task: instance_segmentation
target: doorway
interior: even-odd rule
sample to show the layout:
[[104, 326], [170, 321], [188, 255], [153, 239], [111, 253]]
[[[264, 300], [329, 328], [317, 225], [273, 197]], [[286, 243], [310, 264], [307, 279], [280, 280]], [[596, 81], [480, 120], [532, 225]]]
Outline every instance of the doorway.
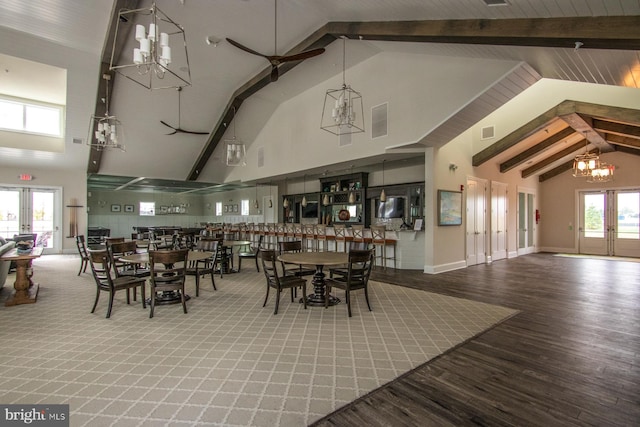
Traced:
[[517, 251], [518, 255], [523, 255], [535, 252], [535, 243], [536, 221], [535, 217], [536, 205], [536, 198], [535, 191], [521, 187], [518, 190], [518, 211], [517, 215], [518, 219], [518, 247]]
[[487, 181], [475, 178], [467, 178], [466, 217], [466, 260], [467, 266], [483, 263], [487, 261], [486, 254], [486, 199]]
[[617, 256], [640, 257], [640, 190], [635, 189], [631, 190], [608, 190], [579, 193], [579, 217], [578, 240], [578, 252], [582, 254]]
[[507, 184], [493, 181], [491, 183], [491, 217], [490, 240], [490, 251], [492, 261], [507, 258], [507, 212], [508, 208], [507, 191]]
[[61, 237], [59, 231], [61, 227], [61, 192], [60, 188], [30, 187], [20, 187], [2, 186], [0, 190], [0, 237], [11, 238], [17, 234], [36, 234], [34, 245], [44, 247], [44, 253], [60, 253], [62, 246]]

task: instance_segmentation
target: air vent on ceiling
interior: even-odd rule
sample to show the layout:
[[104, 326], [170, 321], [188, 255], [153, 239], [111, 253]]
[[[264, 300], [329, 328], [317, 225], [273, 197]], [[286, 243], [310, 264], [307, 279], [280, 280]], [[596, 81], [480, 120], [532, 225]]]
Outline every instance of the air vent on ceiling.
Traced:
[[83, 144], [83, 139], [81, 138], [73, 138], [72, 141], [75, 144]]
[[385, 103], [372, 107], [371, 111], [372, 135], [372, 139], [379, 137], [387, 136], [388, 132], [388, 103]]
[[488, 126], [490, 127], [485, 127], [481, 129], [481, 139], [483, 140], [493, 138], [495, 135], [495, 126]]
[[264, 147], [258, 147], [257, 154], [257, 159], [258, 167], [263, 167], [264, 165]]
[[486, 5], [489, 6], [507, 6], [510, 4], [506, 1], [508, 0], [483, 0]]

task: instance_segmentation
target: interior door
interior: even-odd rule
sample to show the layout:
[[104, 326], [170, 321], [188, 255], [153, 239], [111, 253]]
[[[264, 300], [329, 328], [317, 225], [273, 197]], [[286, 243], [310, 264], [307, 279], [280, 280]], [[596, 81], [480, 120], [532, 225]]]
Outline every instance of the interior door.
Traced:
[[612, 233], [613, 237], [613, 254], [617, 256], [634, 257], [640, 257], [640, 190], [615, 191], [615, 231]]
[[518, 188], [518, 249], [517, 251], [518, 255], [522, 255], [535, 252], [535, 201], [535, 193], [531, 190], [522, 188]]
[[486, 259], [486, 181], [475, 179], [467, 179], [466, 220], [466, 235], [467, 257], [466, 255], [467, 266], [485, 263]]
[[507, 199], [507, 184], [496, 182], [491, 182], [491, 218], [490, 241], [491, 247], [490, 252], [492, 261], [507, 258], [507, 210], [508, 206]]
[[37, 234], [35, 244], [44, 248], [44, 253], [55, 253], [60, 252], [62, 246], [61, 237], [59, 231], [61, 227], [61, 202], [60, 189], [52, 188], [8, 187], [1, 187], [0, 192], [0, 235], [7, 238], [12, 238], [17, 234]]

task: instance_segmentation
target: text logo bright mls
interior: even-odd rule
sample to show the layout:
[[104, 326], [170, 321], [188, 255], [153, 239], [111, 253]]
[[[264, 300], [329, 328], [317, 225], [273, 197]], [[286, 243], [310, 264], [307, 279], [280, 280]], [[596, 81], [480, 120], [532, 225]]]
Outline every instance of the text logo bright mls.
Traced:
[[58, 404], [56, 405], [0, 405], [0, 425], [5, 426], [32, 425], [36, 426], [59, 427], [69, 427], [69, 404]]

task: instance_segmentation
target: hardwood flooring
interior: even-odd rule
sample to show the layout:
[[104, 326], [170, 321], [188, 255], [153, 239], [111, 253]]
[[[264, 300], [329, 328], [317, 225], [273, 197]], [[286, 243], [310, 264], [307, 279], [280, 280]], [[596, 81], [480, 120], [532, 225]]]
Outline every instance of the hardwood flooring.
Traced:
[[532, 254], [436, 275], [427, 275], [419, 271], [375, 270], [372, 279], [438, 293], [515, 308], [521, 312], [490, 330], [316, 422], [314, 426], [432, 426], [461, 425], [520, 426], [533, 425], [556, 426], [640, 426], [640, 263], [602, 260], [562, 258], [547, 254]]

